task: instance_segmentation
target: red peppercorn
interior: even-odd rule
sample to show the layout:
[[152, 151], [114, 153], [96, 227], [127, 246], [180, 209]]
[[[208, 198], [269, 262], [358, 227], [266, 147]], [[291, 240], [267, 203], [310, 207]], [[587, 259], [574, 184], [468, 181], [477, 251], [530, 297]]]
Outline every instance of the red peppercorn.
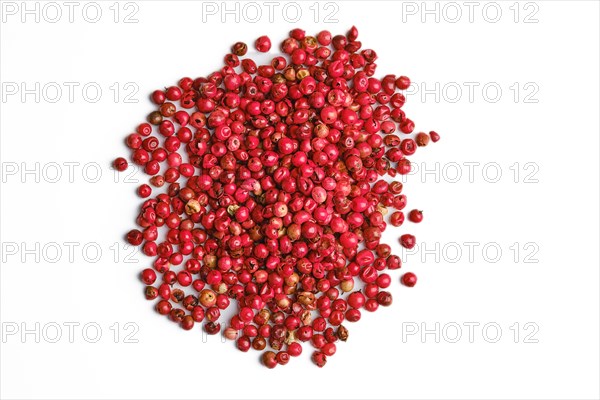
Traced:
[[295, 357], [299, 356], [302, 352], [302, 345], [296, 342], [293, 342], [288, 345], [287, 351], [290, 356]]
[[408, 134], [414, 131], [415, 125], [413, 121], [407, 118], [408, 119], [404, 119], [400, 124], [400, 129], [403, 133]]
[[182, 319], [181, 323], [181, 327], [185, 330], [190, 330], [193, 328], [194, 324], [194, 320], [191, 315], [187, 315]]
[[406, 139], [401, 142], [400, 148], [405, 155], [411, 155], [415, 153], [417, 148], [417, 146], [416, 142], [412, 139]]
[[403, 275], [401, 280], [404, 285], [409, 287], [413, 287], [416, 285], [417, 281], [417, 277], [414, 273], [410, 272], [408, 272]]
[[390, 224], [396, 227], [400, 226], [403, 224], [404, 220], [404, 213], [399, 211], [395, 211], [397, 212], [392, 213], [390, 217]]
[[141, 244], [143, 240], [143, 237], [142, 232], [136, 229], [132, 229], [134, 230], [129, 231], [126, 237], [128, 242], [133, 246], [137, 246]]
[[321, 352], [325, 355], [328, 356], [332, 356], [334, 355], [336, 351], [336, 347], [335, 343], [327, 343], [321, 348]]
[[141, 278], [143, 282], [147, 285], [151, 285], [155, 282], [157, 277], [155, 272], [154, 271], [154, 270], [148, 268], [148, 269], [143, 270]]
[[128, 168], [128, 164], [127, 160], [121, 157], [117, 158], [116, 158], [113, 163], [113, 166], [116, 170], [121, 172], [126, 170]]
[[237, 344], [237, 348], [241, 351], [246, 352], [250, 349], [251, 345], [251, 342], [249, 338], [245, 336], [243, 336], [239, 338], [236, 343]]
[[246, 55], [247, 51], [247, 46], [245, 43], [241, 42], [238, 42], [233, 45], [231, 50], [233, 54], [237, 55], [238, 56], [242, 56]]
[[382, 291], [377, 295], [376, 299], [377, 303], [383, 306], [387, 306], [391, 305], [392, 301], [392, 294], [386, 291]]
[[180, 88], [176, 86], [172, 86], [167, 89], [166, 93], [166, 97], [167, 99], [173, 101], [178, 100], [182, 97], [182, 92]]
[[157, 90], [153, 92], [151, 96], [152, 100], [155, 104], [160, 105], [164, 103], [166, 99], [166, 96], [164, 91], [160, 90]]
[[314, 334], [311, 340], [312, 344], [314, 347], [319, 349], [323, 347], [327, 342], [327, 341], [324, 335], [322, 334]]
[[365, 284], [364, 292], [365, 296], [369, 298], [374, 298], [379, 292], [379, 287], [374, 283], [370, 283], [366, 285]]
[[199, 306], [195, 306], [192, 310], [192, 311], [191, 315], [195, 322], [202, 322], [205, 316], [205, 313], [203, 308]]
[[145, 290], [145, 296], [147, 300], [152, 300], [158, 297], [158, 291], [155, 287], [151, 286], [147, 286]]
[[352, 292], [348, 297], [348, 305], [351, 305], [349, 306], [357, 309], [360, 308], [364, 305], [366, 300], [364, 295], [360, 292]]
[[139, 125], [138, 126], [136, 130], [139, 135], [143, 136], [149, 136], [152, 132], [152, 128], [150, 124], [146, 123], [143, 123]]
[[131, 134], [127, 137], [126, 142], [127, 146], [132, 149], [137, 149], [141, 147], [142, 145], [142, 136], [136, 133], [132, 133], [134, 134]]
[[313, 335], [313, 330], [314, 329], [309, 326], [303, 326], [298, 329], [296, 336], [301, 341], [307, 341], [311, 339]]
[[167, 301], [166, 300], [162, 300], [157, 303], [156, 308], [157, 312], [162, 315], [168, 315], [172, 308], [171, 304]]
[[261, 36], [256, 40], [255, 45], [256, 49], [260, 52], [267, 52], [270, 50], [271, 46], [271, 41], [268, 36]]
[[421, 133], [418, 133], [415, 140], [417, 145], [420, 147], [422, 147], [427, 146], [430, 140], [430, 136], [423, 132], [419, 132]]
[[274, 368], [276, 367], [278, 363], [276, 358], [276, 354], [272, 351], [266, 351], [262, 356], [262, 361], [265, 366], [270, 369]]
[[384, 274], [386, 273], [379, 275], [376, 281], [377, 286], [378, 286], [381, 288], [388, 288], [391, 284], [391, 278], [389, 274]]
[[204, 329], [208, 334], [213, 335], [217, 334], [220, 331], [221, 327], [220, 323], [211, 322], [207, 322], [204, 326]]
[[390, 255], [386, 261], [386, 264], [387, 268], [391, 270], [398, 269], [401, 267], [401, 261], [399, 257], [398, 256], [394, 256], [392, 255], [391, 257]]
[[423, 215], [422, 211], [414, 209], [409, 212], [408, 217], [409, 220], [414, 223], [420, 223], [423, 219]]
[[326, 356], [325, 354], [319, 351], [317, 351], [313, 353], [312, 358], [313, 362], [320, 368], [321, 368], [325, 365], [327, 361]]
[[372, 312], [376, 311], [378, 309], [379, 305], [378, 301], [375, 299], [368, 299], [365, 304], [365, 310]]
[[409, 78], [405, 76], [400, 76], [395, 82], [396, 87], [401, 90], [405, 90], [409, 88], [411, 82]]
[[138, 187], [138, 195], [143, 198], [146, 198], [150, 196], [152, 192], [152, 190], [150, 186], [146, 184], [143, 184]]
[[361, 317], [361, 313], [359, 309], [349, 309], [348, 311], [347, 309], [345, 316], [347, 321], [351, 322], [355, 322], [359, 321]]
[[410, 234], [405, 234], [400, 237], [400, 242], [402, 246], [408, 249], [412, 249], [416, 244], [416, 237]]
[[166, 284], [168, 283], [164, 283], [162, 284], [161, 284], [158, 291], [161, 298], [166, 300], [170, 299], [171, 295], [171, 290], [170, 285]]
[[329, 320], [330, 324], [334, 326], [338, 326], [343, 322], [344, 318], [344, 314], [343, 312], [339, 310], [334, 310], [329, 317]]
[[169, 314], [169, 318], [174, 322], [179, 323], [181, 323], [185, 315], [185, 312], [181, 309], [177, 308], [173, 308], [170, 312]]
[[289, 362], [290, 358], [290, 354], [289, 353], [285, 351], [281, 351], [276, 354], [276, 359], [277, 363], [281, 365], [285, 365]]
[[317, 39], [320, 45], [324, 46], [328, 46], [331, 42], [332, 39], [332, 35], [329, 31], [325, 30], [320, 32], [317, 36]]
[[150, 160], [145, 166], [145, 172], [149, 175], [157, 175], [160, 170], [160, 164], [155, 160]]
[[398, 163], [398, 167], [397, 169], [400, 174], [405, 175], [411, 172], [411, 165], [409, 160], [405, 158], [403, 159], [401, 159]]

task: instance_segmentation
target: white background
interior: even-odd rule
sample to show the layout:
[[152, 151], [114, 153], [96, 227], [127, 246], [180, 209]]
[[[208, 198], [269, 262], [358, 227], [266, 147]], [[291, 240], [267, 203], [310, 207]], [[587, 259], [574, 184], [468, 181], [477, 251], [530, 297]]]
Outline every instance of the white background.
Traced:
[[[298, 2], [302, 15], [297, 25], [284, 19], [280, 2], [271, 23], [264, 2], [259, 23], [247, 21], [255, 15], [240, 2], [237, 23], [232, 14], [221, 24], [221, 14], [208, 15], [200, 2], [137, 1], [126, 10], [121, 2], [117, 24], [111, 2], [99, 2], [103, 15], [97, 24], [85, 21], [81, 2], [70, 23], [67, 8], [59, 1], [63, 19], [53, 24], [54, 10], [39, 18], [3, 12], [1, 32], [1, 149], [2, 171], [1, 210], [1, 398], [461, 398], [599, 398], [598, 134], [599, 8], [598, 2], [499, 2], [482, 12], [486, 3], [478, 3], [470, 23], [465, 3], [437, 3], [439, 14], [422, 15], [423, 3], [334, 2], [315, 17], [313, 2]], [[404, 183], [410, 208], [424, 209], [424, 223], [386, 231], [385, 239], [398, 253], [397, 236], [411, 231], [432, 254], [407, 255], [403, 269], [417, 272], [420, 281], [413, 290], [399, 285], [399, 273], [393, 274], [394, 304], [350, 326], [350, 338], [321, 371], [309, 362], [309, 351], [285, 367], [268, 370], [259, 365], [258, 352], [242, 353], [218, 337], [203, 338], [199, 327], [188, 333], [156, 314], [143, 296], [138, 274], [151, 260], [124, 248], [123, 234], [134, 226], [137, 209], [136, 185], [114, 176], [109, 164], [115, 157], [128, 154], [122, 140], [152, 110], [146, 94], [186, 76], [203, 76], [215, 70], [232, 43], [269, 34], [276, 44], [296, 25], [313, 34], [323, 28], [342, 34], [355, 23], [364, 46], [378, 51], [378, 77], [390, 73], [406, 75], [434, 92], [409, 95], [405, 109], [420, 131], [437, 130], [442, 141], [418, 151], [414, 161], [433, 170], [437, 164], [440, 176], [415, 174]], [[81, 88], [89, 83], [99, 84], [103, 92], [97, 103], [83, 97]], [[91, 327], [86, 337], [81, 330], [85, 323], [97, 323], [103, 333], [97, 344], [86, 341], [96, 335]], [[52, 104], [55, 92], [41, 90], [52, 81], [64, 87], [61, 99]], [[438, 322], [440, 335], [407, 335], [409, 329], [435, 329]], [[21, 98], [21, 82], [31, 89], [40, 82], [39, 100], [32, 93]], [[64, 81], [79, 83], [71, 103]], [[56, 324], [63, 327], [59, 342], [50, 344]], [[124, 16], [137, 8], [136, 23], [123, 23]], [[67, 322], [79, 323], [70, 342]], [[23, 328], [34, 330], [39, 322], [39, 339], [32, 333], [21, 336]], [[34, 169], [38, 162], [39, 174], [21, 175], [23, 168]], [[77, 163], [71, 180], [65, 162]], [[465, 163], [477, 163], [471, 180]], [[476, 242], [472, 259], [464, 242]], [[76, 242], [72, 260], [65, 242]], [[471, 341], [466, 323], [477, 323]], [[100, 180], [94, 184], [95, 166], [101, 165]], [[465, 82], [476, 84], [471, 100]], [[456, 85], [463, 89], [461, 98], [454, 102]], [[130, 104], [124, 96], [139, 87]], [[457, 5], [463, 16], [452, 24]], [[53, 184], [56, 168], [58, 162], [61, 178]], [[452, 344], [458, 325], [463, 335]], [[338, 23], [324, 21], [330, 11]], [[502, 334], [493, 344], [495, 326]], [[503, 90], [496, 102], [493, 87]], [[503, 12], [494, 24], [496, 6]], [[486, 99], [481, 87], [492, 86]], [[103, 251], [96, 262], [95, 247]], [[498, 169], [503, 175], [493, 184]]]

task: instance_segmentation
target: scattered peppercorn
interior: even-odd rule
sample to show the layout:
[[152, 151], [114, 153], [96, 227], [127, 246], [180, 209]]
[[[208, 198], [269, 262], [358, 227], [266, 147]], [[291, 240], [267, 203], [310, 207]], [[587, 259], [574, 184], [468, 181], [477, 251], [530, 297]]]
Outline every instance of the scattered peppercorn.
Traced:
[[121, 172], [126, 170], [128, 167], [128, 163], [126, 159], [122, 157], [118, 157], [120, 158], [116, 158], [113, 163], [113, 166], [116, 170]]
[[425, 133], [421, 132], [419, 133], [418, 133], [415, 140], [417, 144], [419, 147], [423, 147], [428, 145], [430, 140], [430, 136]]
[[268, 36], [261, 36], [256, 40], [255, 45], [256, 49], [260, 52], [267, 52], [270, 50], [271, 46], [271, 42]]
[[414, 209], [409, 212], [408, 217], [409, 220], [414, 223], [420, 223], [423, 219], [423, 215], [422, 211]]
[[404, 285], [409, 287], [413, 287], [416, 285], [417, 281], [417, 277], [414, 273], [410, 272], [408, 272], [403, 275], [401, 280]]

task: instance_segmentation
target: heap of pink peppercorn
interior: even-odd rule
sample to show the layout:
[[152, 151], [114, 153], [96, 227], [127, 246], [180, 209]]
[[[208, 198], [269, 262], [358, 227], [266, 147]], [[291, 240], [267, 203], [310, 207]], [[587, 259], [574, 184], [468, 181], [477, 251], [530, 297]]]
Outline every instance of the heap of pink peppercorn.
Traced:
[[[269, 65], [258, 65], [246, 56], [248, 45], [239, 41], [225, 57], [223, 68], [205, 77], [180, 79], [177, 86], [155, 91], [150, 98], [158, 107], [126, 140], [133, 161], [152, 177], [138, 188], [139, 197], [145, 198], [136, 222], [141, 229], [132, 229], [126, 239], [155, 261], [141, 273], [146, 299], [157, 300], [155, 310], [189, 331], [200, 323], [208, 334], [222, 333], [242, 351], [263, 350], [262, 363], [270, 368], [287, 363], [308, 345], [315, 348], [311, 360], [321, 368], [336, 351], [336, 343], [348, 339], [348, 329], [342, 324], [360, 321], [362, 311], [372, 312], [392, 303], [392, 294], [386, 291], [393, 279], [383, 271], [400, 269], [402, 260], [380, 239], [389, 221], [395, 228], [404, 224], [406, 200], [401, 183], [392, 179], [397, 175], [411, 172], [409, 157], [419, 148], [440, 140], [436, 132], [412, 134], [415, 126], [402, 109], [406, 98], [400, 91], [410, 87], [409, 77], [389, 75], [375, 79], [377, 54], [372, 49], [362, 49], [355, 26], [345, 35], [332, 36], [327, 30], [310, 37], [301, 29], [294, 29], [281, 44], [282, 54], [275, 56]], [[272, 41], [263, 35], [254, 43], [258, 52], [269, 52]], [[220, 313], [232, 305], [237, 312], [222, 329]], [[415, 236], [403, 233], [399, 241], [406, 249], [415, 246]], [[401, 283], [412, 288], [418, 278], [411, 272], [402, 275]], [[407, 220], [418, 224], [423, 218], [422, 212], [414, 209], [408, 213]], [[119, 156], [112, 165], [120, 172], [128, 168], [128, 161]], [[160, 189], [160, 193], [151, 198], [154, 189]]]

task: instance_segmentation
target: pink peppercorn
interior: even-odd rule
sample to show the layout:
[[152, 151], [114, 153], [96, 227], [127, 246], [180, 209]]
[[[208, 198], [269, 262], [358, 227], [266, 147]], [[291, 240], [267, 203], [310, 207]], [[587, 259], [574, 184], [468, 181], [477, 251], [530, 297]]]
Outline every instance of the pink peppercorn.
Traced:
[[[285, 364], [302, 353], [301, 341], [318, 349], [311, 357], [320, 368], [338, 351], [335, 342], [349, 338], [343, 321], [358, 322], [363, 309], [372, 312], [392, 302], [390, 275], [382, 271], [401, 268], [400, 260], [383, 241], [387, 224], [398, 227], [404, 223], [407, 198], [400, 182], [388, 183], [382, 175], [410, 174], [410, 158], [418, 148], [439, 140], [439, 135], [433, 131], [401, 139], [397, 131], [410, 135], [416, 124], [404, 114], [405, 96], [397, 91], [410, 88], [410, 78], [388, 74], [380, 79], [375, 76], [377, 52], [362, 48], [355, 26], [342, 36], [323, 31], [314, 36], [296, 27], [281, 44], [282, 53], [263, 66], [244, 56], [248, 45], [238, 41], [222, 59], [222, 67], [206, 77], [180, 79], [176, 85], [152, 92], [151, 100], [157, 107], [126, 141], [133, 162], [150, 176], [150, 185], [142, 183], [137, 192], [144, 200], [136, 221], [141, 227], [126, 234], [128, 242], [156, 260], [141, 273], [147, 300], [159, 299], [155, 309], [187, 331], [206, 319], [201, 328], [210, 335], [221, 331], [221, 314], [234, 302], [236, 309], [222, 333], [242, 351], [264, 350], [260, 360], [269, 368]], [[258, 52], [269, 52], [273, 44], [266, 35], [254, 41]], [[402, 234], [400, 244], [409, 249], [417, 245], [414, 235]], [[405, 217], [412, 222], [422, 222], [422, 212], [412, 209]], [[414, 286], [417, 276], [407, 272], [402, 278], [403, 285]], [[112, 164], [119, 171], [127, 169], [127, 160], [119, 158]], [[365, 282], [362, 291], [354, 291], [356, 282]], [[159, 279], [159, 287], [152, 286]]]

